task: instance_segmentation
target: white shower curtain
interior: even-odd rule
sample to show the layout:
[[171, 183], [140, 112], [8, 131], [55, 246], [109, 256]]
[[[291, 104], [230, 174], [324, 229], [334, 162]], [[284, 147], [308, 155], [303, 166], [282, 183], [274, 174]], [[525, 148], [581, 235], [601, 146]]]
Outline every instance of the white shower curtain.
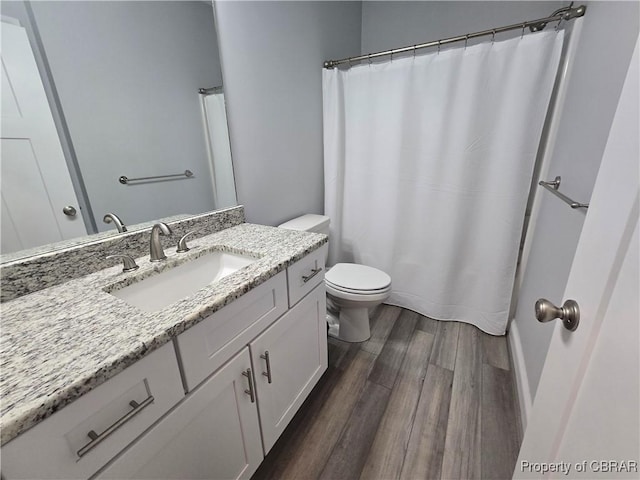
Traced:
[[367, 63], [345, 70], [323, 70], [325, 183], [325, 213], [331, 218], [330, 265], [339, 262], [354, 262], [372, 266], [391, 274], [393, 291], [387, 303], [399, 305], [435, 319], [468, 322], [493, 335], [505, 334], [525, 210], [536, 154], [562, 50], [563, 32], [549, 31], [494, 43], [486, 43], [374, 64]]
[[234, 183], [234, 176], [228, 130], [225, 97], [223, 92], [209, 94], [204, 96], [203, 101], [209, 145], [210, 161], [213, 184], [215, 208], [220, 209], [237, 205], [236, 193]]

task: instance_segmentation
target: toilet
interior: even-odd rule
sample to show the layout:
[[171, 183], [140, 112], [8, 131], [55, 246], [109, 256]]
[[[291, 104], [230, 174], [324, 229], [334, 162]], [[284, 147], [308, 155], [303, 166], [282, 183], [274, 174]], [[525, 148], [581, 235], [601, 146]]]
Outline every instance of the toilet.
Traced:
[[[329, 327], [329, 335], [347, 342], [362, 342], [370, 338], [369, 310], [383, 302], [388, 298], [391, 291], [391, 279], [389, 275], [375, 268], [363, 265], [351, 263], [339, 263], [327, 270], [325, 277], [325, 284], [327, 296], [327, 320]], [[324, 215], [306, 214], [279, 225], [279, 228], [301, 231], [329, 234], [330, 218]]]

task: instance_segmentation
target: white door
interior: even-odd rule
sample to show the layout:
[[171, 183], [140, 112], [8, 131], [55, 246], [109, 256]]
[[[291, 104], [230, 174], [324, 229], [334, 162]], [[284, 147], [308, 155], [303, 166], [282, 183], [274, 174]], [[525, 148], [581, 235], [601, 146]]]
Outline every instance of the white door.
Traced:
[[[43, 86], [25, 29], [18, 25], [1, 21], [2, 88], [0, 142], [1, 153], [2, 240], [1, 253], [6, 253], [85, 235], [87, 231], [78, 209], [78, 205], [56, 129]], [[75, 216], [65, 215], [62, 208], [72, 206], [76, 211]]]
[[621, 95], [563, 298], [576, 300], [580, 309], [580, 324], [574, 333], [564, 329], [560, 322], [556, 325], [514, 474], [515, 478], [540, 478], [545, 470], [551, 470], [544, 478], [640, 478], [640, 440], [639, 273], [638, 217], [640, 213], [639, 200], [639, 66], [637, 43]]

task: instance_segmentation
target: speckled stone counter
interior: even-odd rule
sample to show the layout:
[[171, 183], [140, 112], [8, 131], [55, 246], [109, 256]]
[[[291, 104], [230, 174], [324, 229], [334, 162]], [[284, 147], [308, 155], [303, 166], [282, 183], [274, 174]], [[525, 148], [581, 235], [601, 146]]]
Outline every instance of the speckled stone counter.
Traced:
[[[123, 274], [121, 266], [115, 266], [7, 302], [1, 305], [2, 325], [0, 340], [0, 355], [1, 443], [4, 444], [83, 394], [91, 390], [182, 332], [273, 276], [328, 241], [325, 235], [287, 230], [245, 223], [193, 240], [187, 253], [177, 254], [174, 249], [166, 250], [167, 260], [160, 263], [150, 263], [147, 255], [137, 259], [139, 270]], [[252, 264], [155, 313], [146, 313], [107, 293], [117, 284], [132, 283], [207, 253], [212, 250], [223, 250], [246, 254], [258, 258]]]

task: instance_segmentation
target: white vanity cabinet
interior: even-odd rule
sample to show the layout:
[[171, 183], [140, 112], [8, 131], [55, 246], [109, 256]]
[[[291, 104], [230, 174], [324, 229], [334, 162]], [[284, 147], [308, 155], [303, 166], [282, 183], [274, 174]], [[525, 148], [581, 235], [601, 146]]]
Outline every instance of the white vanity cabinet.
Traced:
[[96, 479], [249, 479], [263, 459], [263, 451], [268, 452], [327, 367], [327, 354], [324, 286], [318, 286], [292, 309], [286, 313], [221, 368], [192, 391], [183, 402], [104, 470], [97, 475]]
[[257, 410], [249, 395], [245, 393], [253, 379], [242, 374], [251, 372], [251, 361], [247, 347], [195, 390], [174, 410], [95, 478], [104, 479], [231, 479], [248, 478], [255, 470], [263, 459]]
[[[325, 246], [291, 266], [296, 268], [278, 274], [178, 336], [175, 341], [188, 394], [182, 403], [95, 477], [101, 479], [246, 479], [252, 475], [327, 368], [326, 297], [323, 281]], [[306, 295], [296, 292], [297, 303], [290, 309], [292, 287], [306, 290]], [[309, 277], [307, 281], [292, 281], [292, 275]]]
[[323, 246], [210, 315], [166, 344], [2, 447], [2, 479], [9, 480], [16, 478], [177, 479], [246, 479], [252, 475], [327, 368], [326, 305], [323, 279], [327, 245]]

